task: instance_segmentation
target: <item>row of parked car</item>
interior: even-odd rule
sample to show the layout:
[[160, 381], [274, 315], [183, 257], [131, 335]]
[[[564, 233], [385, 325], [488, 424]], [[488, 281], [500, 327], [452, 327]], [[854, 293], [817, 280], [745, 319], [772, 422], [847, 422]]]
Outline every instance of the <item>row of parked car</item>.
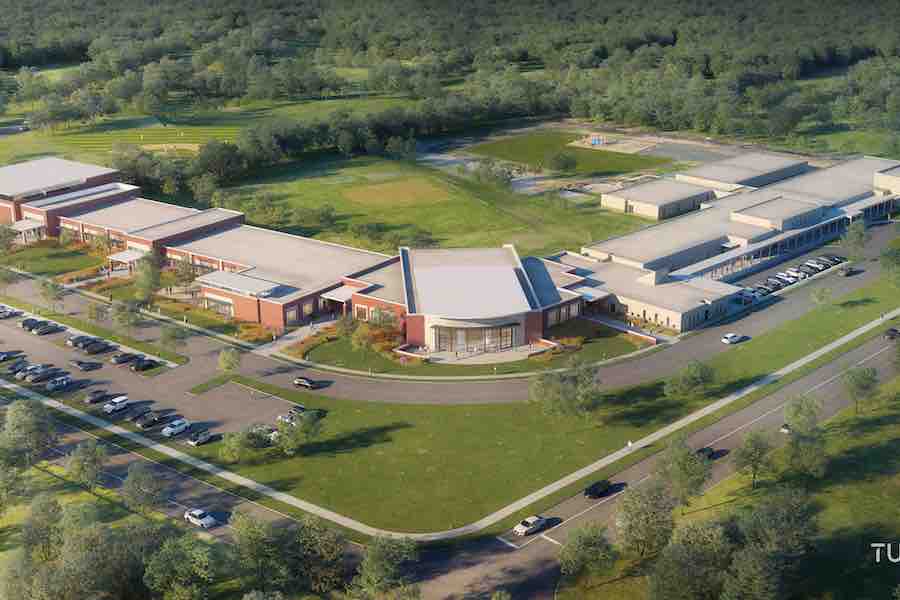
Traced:
[[[771, 276], [747, 290], [758, 297], [764, 297], [823, 271], [839, 265], [846, 261], [843, 257], [832, 255], [823, 255], [809, 260]], [[850, 273], [845, 268], [844, 273]]]
[[10, 362], [6, 367], [6, 372], [17, 380], [34, 385], [42, 384], [45, 391], [51, 393], [63, 391], [73, 386], [74, 381], [68, 372], [51, 364], [29, 362], [25, 354], [18, 351], [9, 351], [0, 353], [0, 362]]

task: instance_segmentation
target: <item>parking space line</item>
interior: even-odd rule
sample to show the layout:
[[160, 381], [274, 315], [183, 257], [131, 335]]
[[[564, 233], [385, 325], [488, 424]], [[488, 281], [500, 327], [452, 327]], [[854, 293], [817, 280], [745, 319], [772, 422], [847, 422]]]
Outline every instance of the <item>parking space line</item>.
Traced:
[[554, 544], [558, 546], [562, 546], [564, 545], [560, 542], [550, 537], [543, 533], [542, 532], [539, 537]]
[[517, 550], [521, 547], [511, 542], [500, 536], [496, 536], [495, 539], [496, 539], [512, 549]]

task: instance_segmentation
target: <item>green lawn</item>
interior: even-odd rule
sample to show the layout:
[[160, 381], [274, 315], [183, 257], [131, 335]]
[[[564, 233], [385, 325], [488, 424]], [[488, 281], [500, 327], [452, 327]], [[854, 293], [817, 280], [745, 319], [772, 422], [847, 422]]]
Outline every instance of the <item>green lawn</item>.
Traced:
[[[578, 248], [592, 241], [632, 231], [650, 223], [638, 217], [608, 211], [599, 207], [599, 201], [566, 206], [551, 198], [543, 196], [529, 197], [483, 185], [421, 165], [370, 157], [347, 159], [330, 154], [266, 170], [257, 179], [229, 190], [236, 198], [249, 199], [264, 192], [289, 208], [299, 207], [311, 209], [327, 205], [334, 207], [338, 218], [338, 226], [322, 230], [307, 222], [283, 225], [281, 229], [335, 242], [373, 249], [396, 251], [390, 241], [362, 238], [351, 233], [352, 225], [378, 223], [391, 233], [409, 232], [415, 227], [427, 230], [443, 247], [493, 247], [513, 242], [522, 255]], [[248, 217], [253, 222], [255, 214], [251, 211]]]
[[570, 154], [576, 158], [577, 163], [574, 173], [580, 175], [609, 176], [658, 167], [669, 163], [669, 159], [643, 155], [621, 153], [568, 146], [569, 143], [584, 136], [575, 133], [560, 131], [542, 131], [512, 136], [476, 145], [466, 149], [470, 152], [498, 159], [525, 164], [534, 169], [550, 169], [549, 158], [563, 151]]
[[46, 241], [0, 256], [0, 265], [15, 267], [43, 277], [51, 277], [104, 264], [104, 259], [90, 254], [83, 250], [57, 246], [56, 242]]
[[354, 349], [348, 336], [316, 346], [309, 352], [308, 359], [314, 362], [352, 369], [382, 373], [398, 373], [406, 375], [420, 375], [443, 376], [521, 373], [563, 367], [574, 355], [594, 363], [633, 352], [648, 345], [640, 339], [582, 319], [577, 319], [551, 329], [548, 333], [548, 338], [583, 336], [586, 344], [579, 351], [554, 354], [546, 353], [528, 359], [490, 365], [469, 365], [425, 364], [405, 366], [368, 349]]
[[[735, 389], [802, 356], [900, 303], [900, 297], [890, 285], [880, 282], [837, 300], [835, 305], [821, 307], [739, 347], [726, 350], [710, 361], [720, 380], [708, 396], [672, 400], [662, 396], [662, 382], [651, 382], [638, 387], [601, 393], [598, 409], [588, 418], [549, 418], [533, 404], [448, 406], [369, 403], [320, 396], [242, 380], [268, 393], [328, 411], [324, 438], [307, 446], [305, 455], [288, 459], [276, 455], [229, 467], [243, 475], [379, 527], [411, 531], [440, 530], [469, 523], [617, 449], [630, 440], [637, 439]], [[216, 445], [187, 450], [215, 462]]]

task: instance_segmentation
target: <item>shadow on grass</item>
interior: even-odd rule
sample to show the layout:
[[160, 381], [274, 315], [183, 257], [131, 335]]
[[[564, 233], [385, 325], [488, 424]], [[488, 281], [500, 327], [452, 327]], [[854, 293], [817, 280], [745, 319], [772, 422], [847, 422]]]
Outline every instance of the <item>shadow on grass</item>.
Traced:
[[364, 428], [329, 439], [305, 444], [302, 450], [303, 456], [312, 456], [321, 455], [332, 456], [346, 453], [370, 447], [374, 445], [388, 443], [392, 441], [391, 433], [403, 429], [412, 428], [411, 424], [404, 422], [396, 422], [383, 426]]
[[877, 300], [870, 297], [856, 299], [844, 301], [836, 304], [837, 307], [847, 309], [856, 308], [873, 304], [877, 302]]

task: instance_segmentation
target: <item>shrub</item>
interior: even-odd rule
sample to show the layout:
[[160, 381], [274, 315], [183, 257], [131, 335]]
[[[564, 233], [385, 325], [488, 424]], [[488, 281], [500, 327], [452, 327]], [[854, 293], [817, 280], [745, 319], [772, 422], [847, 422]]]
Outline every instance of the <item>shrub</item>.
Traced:
[[63, 284], [69, 284], [93, 278], [99, 276], [103, 266], [96, 266], [71, 272], [61, 275], [56, 278], [56, 281]]

